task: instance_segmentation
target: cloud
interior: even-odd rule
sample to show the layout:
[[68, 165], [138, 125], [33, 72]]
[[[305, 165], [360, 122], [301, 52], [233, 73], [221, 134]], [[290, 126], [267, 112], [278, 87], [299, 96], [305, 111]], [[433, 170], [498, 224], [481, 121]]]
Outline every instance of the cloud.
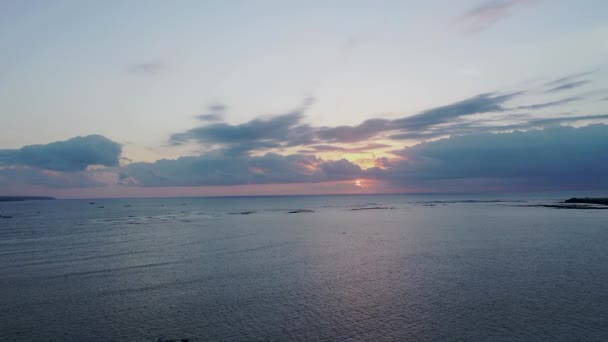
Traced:
[[378, 149], [391, 147], [391, 145], [374, 143], [370, 143], [365, 145], [352, 147], [346, 147], [331, 145], [316, 145], [308, 146], [309, 150], [303, 150], [299, 152], [303, 153], [331, 152], [361, 153], [366, 153]]
[[202, 121], [220, 121], [222, 120], [222, 116], [217, 114], [204, 114], [196, 116], [196, 118]]
[[280, 115], [265, 119], [255, 119], [245, 123], [236, 125], [232, 125], [224, 123], [217, 123], [192, 129], [183, 133], [173, 134], [170, 138], [170, 142], [177, 145], [190, 140], [209, 145], [221, 145], [227, 152], [225, 153], [237, 154], [257, 149], [277, 148], [277, 147], [294, 145], [298, 143], [303, 144], [310, 142], [310, 132], [306, 126], [298, 125], [303, 116], [301, 112], [297, 111], [291, 113]]
[[582, 80], [580, 81], [570, 82], [565, 84], [554, 87], [549, 89], [544, 92], [546, 93], [551, 93], [563, 91], [580, 87], [585, 85], [591, 82], [590, 80]]
[[178, 158], [174, 160], [162, 160], [152, 163], [135, 163], [124, 166], [121, 170], [121, 178], [129, 183], [147, 187], [160, 186], [198, 186], [260, 184], [318, 182], [344, 180], [359, 176], [363, 172], [360, 167], [345, 160], [331, 161], [326, 161], [311, 155], [295, 154], [284, 156], [273, 153], [269, 153], [262, 156], [236, 155], [227, 155], [219, 153], [209, 153], [204, 155]]
[[461, 133], [461, 129], [455, 129], [451, 127], [446, 127], [439, 129], [435, 129], [427, 131], [419, 132], [409, 132], [393, 134], [386, 137], [391, 140], [424, 140], [431, 139], [448, 135], [453, 134]]
[[67, 188], [86, 188], [101, 187], [107, 184], [101, 180], [96, 178], [95, 172], [64, 172], [52, 171], [21, 166], [7, 167], [0, 168], [0, 188], [24, 188], [32, 185], [58, 189]]
[[493, 25], [509, 16], [513, 12], [516, 7], [523, 7], [523, 5], [528, 5], [534, 2], [534, 0], [489, 0], [491, 1], [486, 1], [468, 11], [459, 17], [457, 19], [457, 23], [461, 26], [465, 33], [472, 34], [478, 33], [487, 29]]
[[533, 110], [556, 106], [572, 102], [581, 100], [583, 98], [579, 97], [569, 97], [564, 99], [553, 101], [543, 103], [528, 105], [519, 106], [514, 109], [518, 110]]
[[[608, 126], [600, 124], [577, 128], [560, 126], [546, 128], [542, 130], [518, 131], [507, 133], [488, 133], [476, 135], [460, 136], [424, 143], [396, 152], [402, 159], [392, 161], [390, 169], [384, 170], [375, 169], [371, 171], [375, 178], [389, 180], [395, 184], [433, 188], [440, 188], [450, 184], [471, 186], [475, 184], [485, 186], [490, 182], [507, 190], [512, 186], [529, 189], [608, 188], [608, 157]], [[465, 187], [459, 191], [467, 191]]]
[[507, 110], [501, 105], [505, 102], [524, 93], [517, 92], [508, 94], [500, 95], [493, 93], [480, 94], [471, 98], [444, 106], [439, 107], [428, 110], [413, 116], [393, 121], [396, 126], [403, 129], [414, 130], [422, 129], [434, 125], [441, 124], [463, 116], [485, 113], [500, 112]]
[[480, 94], [470, 98], [447, 105], [433, 108], [414, 115], [394, 120], [380, 119], [370, 119], [357, 126], [342, 126], [331, 128], [321, 128], [318, 132], [318, 136], [320, 140], [330, 142], [339, 142], [343, 143], [363, 141], [376, 136], [381, 133], [392, 131], [408, 131], [403, 134], [417, 135], [420, 136], [420, 131], [428, 128], [432, 126], [441, 124], [466, 116], [475, 114], [495, 112], [502, 112], [507, 109], [501, 105], [505, 102], [523, 93], [520, 92], [501, 95], [493, 93], [488, 93]]
[[[153, 163], [135, 163], [121, 167], [122, 179], [131, 179], [130, 183], [146, 187], [163, 186], [192, 186], [297, 183], [336, 181], [363, 178], [392, 182], [396, 188], [409, 188], [452, 191], [482, 190], [490, 184], [498, 189], [520, 188], [525, 189], [608, 188], [608, 158], [608, 125], [597, 124], [578, 128], [562, 126], [554, 126], [526, 131], [517, 131], [506, 133], [485, 133], [456, 136], [431, 142], [422, 143], [394, 152], [396, 159], [378, 158], [376, 165], [383, 166], [364, 170], [347, 160], [327, 161], [312, 155], [296, 154], [283, 156], [273, 153], [257, 156], [242, 155], [230, 156], [214, 153], [199, 156], [157, 161]], [[608, 114], [571, 118], [576, 120], [587, 119], [608, 118]], [[541, 124], [556, 124], [557, 120], [547, 119]], [[320, 145], [319, 150], [330, 149]]]
[[25, 166], [33, 168], [57, 171], [73, 172], [85, 170], [88, 166], [99, 165], [111, 167], [119, 165], [119, 160], [122, 149], [121, 145], [97, 134], [83, 137], [76, 137], [65, 141], [61, 141], [43, 145], [30, 145], [14, 150], [0, 150], [0, 166]]
[[[602, 120], [608, 120], [608, 114], [600, 114], [576, 116], [567, 115], [565, 113], [561, 115], [548, 118], [533, 118], [529, 115], [523, 114], [507, 116], [498, 120], [484, 119], [473, 121], [460, 122], [434, 127], [425, 131], [400, 133], [388, 136], [388, 139], [395, 140], [427, 140], [450, 136], [455, 136], [496, 132], [504, 132], [516, 130], [526, 130], [548, 126], [567, 123], [571, 124], [583, 121]], [[520, 122], [511, 123], [502, 120], [515, 120]]]
[[522, 94], [521, 92], [507, 94], [485, 93], [447, 105], [426, 110], [415, 115], [394, 120], [379, 118], [367, 120], [356, 126], [318, 127], [310, 126], [301, 122], [304, 117], [304, 110], [308, 108], [309, 103], [292, 112], [271, 117], [255, 119], [241, 124], [233, 125], [224, 122], [204, 125], [184, 132], [171, 135], [170, 144], [179, 145], [189, 141], [194, 141], [209, 147], [220, 149], [225, 153], [238, 155], [256, 150], [262, 150], [329, 143], [354, 143], [368, 140], [386, 132], [395, 131], [418, 131], [454, 120], [465, 116], [484, 113], [501, 112], [506, 110], [502, 103]]
[[[530, 153], [544, 153], [545, 146], [533, 138], [542, 134], [553, 137], [555, 141], [546, 143], [558, 149], [567, 148], [558, 143], [560, 133], [571, 144], [586, 145], [583, 135], [570, 132], [587, 132], [552, 127], [561, 124], [575, 124], [607, 121], [608, 114], [571, 115], [577, 111], [541, 116], [534, 111], [568, 104], [583, 99], [583, 95], [517, 106], [510, 105], [510, 101], [518, 98], [526, 92], [518, 91], [509, 93], [499, 92], [482, 93], [459, 101], [424, 110], [409, 116], [368, 119], [359, 124], [333, 127], [311, 125], [303, 122], [311, 100], [292, 111], [278, 115], [261, 117], [238, 124], [231, 124], [223, 120], [226, 107], [218, 104], [210, 106], [199, 118], [202, 122], [199, 127], [171, 135], [170, 142], [175, 145], [196, 141], [203, 146], [204, 154], [150, 163], [132, 162], [120, 167], [122, 145], [97, 134], [48, 144], [26, 146], [20, 149], [0, 150], [0, 185], [15, 184], [32, 184], [53, 187], [94, 187], [106, 184], [136, 185], [145, 187], [166, 186], [218, 186], [252, 184], [284, 184], [341, 181], [364, 178], [394, 182], [398, 185], [411, 184], [416, 187], [433, 187], [433, 180], [442, 186], [479, 184], [482, 179], [501, 186], [516, 179], [524, 187], [525, 177], [508, 176], [497, 169], [498, 162], [489, 156], [494, 148], [498, 156], [506, 156], [516, 165], [525, 161], [526, 148], [516, 143], [515, 137], [529, 146]], [[396, 158], [376, 158], [372, 151], [391, 148], [400, 140], [434, 141], [394, 152]], [[357, 164], [344, 160], [325, 160], [314, 155], [329, 153], [370, 153], [369, 159], [359, 159], [358, 164], [375, 167], [363, 169]], [[563, 77], [557, 87], [577, 87], [576, 82]], [[484, 158], [488, 158], [488, 172], [481, 175], [474, 165], [485, 163]], [[106, 175], [98, 171], [97, 165], [106, 166]], [[451, 158], [462, 160], [471, 170]], [[487, 144], [486, 151], [474, 144]], [[283, 154], [297, 149], [297, 154]], [[584, 152], [571, 147], [577, 154]], [[589, 146], [592, 152], [599, 146]], [[452, 157], [440, 153], [454, 153]], [[529, 130], [524, 133], [515, 130]]]
[[196, 116], [196, 118], [202, 121], [210, 121], [208, 122], [217, 121], [222, 121], [226, 110], [226, 106], [219, 104], [215, 104], [217, 105], [212, 105], [208, 106], [206, 115], [204, 114]]
[[[373, 139], [408, 140], [427, 140], [454, 135], [460, 135], [534, 128], [553, 123], [573, 123], [578, 121], [589, 120], [582, 116], [577, 117], [565, 116], [564, 113], [556, 114], [551, 118], [538, 118], [533, 112], [542, 109], [559, 106], [582, 100], [582, 96], [564, 98], [556, 100], [513, 107], [507, 105], [508, 102], [524, 94], [524, 90], [510, 93], [493, 92], [480, 94], [450, 104], [428, 109], [413, 115], [395, 119], [377, 118], [366, 120], [357, 125], [345, 125], [333, 127], [317, 127], [302, 123], [304, 116], [304, 107], [288, 113], [270, 117], [256, 119], [240, 124], [234, 125], [223, 122], [208, 124], [180, 133], [173, 134], [170, 140], [172, 144], [178, 145], [188, 141], [195, 141], [205, 146], [209, 150], [214, 150], [233, 155], [246, 154], [254, 151], [263, 152], [297, 146], [305, 147], [298, 150], [303, 153], [310, 153], [334, 151], [349, 152], [364, 152], [365, 148], [352, 147], [348, 148], [339, 145], [367, 142]], [[573, 87], [570, 83], [558, 87]], [[531, 111], [527, 113], [517, 113], [518, 110]], [[604, 118], [596, 116], [597, 121]], [[368, 151], [372, 146], [366, 146]]]
[[[117, 166], [121, 146], [101, 136], [79, 137], [46, 145], [27, 146], [18, 150], [5, 150], [0, 153], [0, 187], [6, 188], [20, 184], [58, 188], [98, 187], [107, 184], [121, 184], [125, 186], [154, 187], [225, 186], [255, 184], [283, 184], [345, 181], [358, 178], [385, 181], [393, 184], [395, 189], [414, 189], [438, 191], [475, 191], [487, 189], [527, 189], [608, 188], [608, 158], [608, 125], [598, 124], [578, 128], [556, 125], [562, 123], [608, 119], [608, 114], [532, 119], [523, 123], [483, 128], [462, 123], [451, 126], [452, 137], [419, 144], [393, 152], [396, 158], [380, 158], [372, 160], [377, 167], [366, 169], [346, 160], [325, 160], [311, 154], [280, 155], [274, 152], [261, 155], [239, 154], [226, 154], [221, 151], [214, 151], [200, 155], [153, 162], [138, 162]], [[355, 152], [388, 147], [384, 144], [370, 143], [365, 145], [350, 147], [318, 144], [309, 146], [312, 153], [324, 151]], [[498, 133], [483, 130], [483, 129], [525, 129], [529, 130]], [[114, 167], [109, 169], [90, 168], [91, 165], [105, 165]], [[45, 156], [42, 160], [32, 156]], [[417, 134], [440, 134], [436, 132]], [[545, 129], [530, 129], [535, 126]]]
[[307, 99], [301, 107], [291, 112], [271, 117], [254, 119], [242, 124], [233, 125], [222, 122], [198, 127], [185, 132], [172, 134], [169, 142], [174, 145], [179, 145], [189, 141], [195, 141], [204, 145], [213, 146], [219, 146], [227, 154], [240, 154], [255, 150], [304, 145], [312, 143], [312, 128], [307, 125], [300, 124], [304, 112], [313, 100]]
[[356, 126], [347, 126], [347, 125], [335, 127], [323, 127], [315, 130], [316, 137], [317, 135], [320, 141], [335, 143], [339, 142], [342, 143], [349, 143], [362, 141], [374, 137], [380, 133], [394, 129], [391, 125], [392, 121], [385, 119], [369, 119]]
[[545, 86], [553, 86], [568, 82], [570, 82], [578, 78], [595, 74], [599, 71], [599, 69], [595, 69], [595, 70], [577, 73], [565, 76], [549, 82], [545, 83]]
[[147, 63], [143, 63], [134, 65], [129, 68], [129, 71], [132, 73], [142, 75], [152, 75], [157, 74], [165, 70], [166, 70], [166, 65], [162, 63], [156, 62], [149, 62]]
[[502, 104], [524, 93], [516, 92], [507, 94], [486, 93], [477, 95], [454, 103], [429, 109], [414, 115], [394, 120], [380, 119], [370, 119], [357, 126], [342, 126], [331, 128], [320, 128], [317, 133], [318, 140], [335, 143], [346, 143], [363, 141], [387, 132], [400, 132], [389, 136], [390, 139], [422, 139], [431, 138], [445, 134], [445, 125], [471, 115], [487, 113], [502, 113], [508, 109]]
[[582, 121], [599, 120], [604, 120], [608, 119], [608, 114], [598, 114], [594, 115], [572, 116], [563, 116], [559, 117], [547, 118], [536, 119], [532, 120], [523, 127], [521, 128], [527, 128], [535, 126], [543, 126], [560, 124], [567, 123], [573, 123]]

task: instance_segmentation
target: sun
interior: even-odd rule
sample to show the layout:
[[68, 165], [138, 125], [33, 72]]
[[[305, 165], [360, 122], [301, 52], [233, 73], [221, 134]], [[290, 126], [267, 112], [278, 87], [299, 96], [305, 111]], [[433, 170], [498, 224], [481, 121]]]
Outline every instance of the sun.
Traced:
[[354, 185], [358, 187], [362, 187], [362, 185], [361, 180], [357, 179], [356, 181], [355, 179]]

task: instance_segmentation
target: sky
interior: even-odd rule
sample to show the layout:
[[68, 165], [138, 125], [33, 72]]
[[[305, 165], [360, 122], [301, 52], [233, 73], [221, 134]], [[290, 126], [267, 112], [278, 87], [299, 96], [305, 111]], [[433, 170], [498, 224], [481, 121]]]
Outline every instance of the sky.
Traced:
[[0, 5], [0, 195], [48, 195], [60, 197], [115, 197], [440, 192], [550, 191], [608, 190], [608, 114], [608, 1], [596, 0], [324, 1], [65, 1], [7, 0]]

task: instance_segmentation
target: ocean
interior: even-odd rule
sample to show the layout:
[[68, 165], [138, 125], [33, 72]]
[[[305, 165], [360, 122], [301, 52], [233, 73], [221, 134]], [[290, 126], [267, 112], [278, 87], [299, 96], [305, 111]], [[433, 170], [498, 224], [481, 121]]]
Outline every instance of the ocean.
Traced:
[[528, 206], [552, 199], [510, 197], [496, 202], [492, 196], [390, 195], [364, 196], [327, 196], [119, 199], [33, 201], [0, 203], [0, 223], [0, 341], [156, 341], [160, 339], [187, 339], [191, 341], [608, 341], [608, 210], [572, 210]]

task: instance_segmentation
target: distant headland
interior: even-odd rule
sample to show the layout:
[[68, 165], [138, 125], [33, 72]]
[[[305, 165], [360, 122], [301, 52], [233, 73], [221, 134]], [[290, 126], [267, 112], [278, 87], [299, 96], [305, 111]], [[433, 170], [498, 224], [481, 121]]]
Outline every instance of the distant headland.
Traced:
[[561, 202], [549, 204], [538, 204], [524, 205], [530, 207], [545, 207], [561, 209], [603, 209], [608, 210], [608, 198], [571, 198]]
[[57, 199], [53, 197], [41, 196], [0, 196], [0, 202], [17, 201], [41, 200], [54, 200]]
[[566, 203], [573, 203], [592, 204], [599, 204], [608, 205], [608, 198], [571, 198], [563, 202]]

